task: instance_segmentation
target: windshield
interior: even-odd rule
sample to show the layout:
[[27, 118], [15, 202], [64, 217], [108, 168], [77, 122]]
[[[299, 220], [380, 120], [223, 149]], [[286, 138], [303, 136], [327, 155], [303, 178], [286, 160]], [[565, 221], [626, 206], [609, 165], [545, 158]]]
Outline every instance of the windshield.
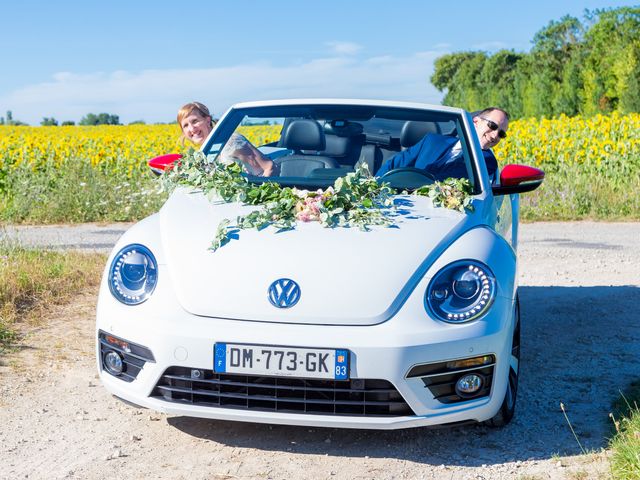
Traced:
[[214, 155], [215, 160], [227, 164], [234, 162], [239, 164], [252, 182], [275, 181], [284, 185], [323, 188], [333, 184], [337, 178], [343, 176], [361, 166], [366, 166], [370, 172], [396, 188], [413, 188], [451, 177], [468, 179], [473, 187], [478, 184], [467, 137], [460, 114], [431, 110], [353, 105], [305, 105], [250, 108], [232, 110], [223, 120], [203, 149], [206, 154]]

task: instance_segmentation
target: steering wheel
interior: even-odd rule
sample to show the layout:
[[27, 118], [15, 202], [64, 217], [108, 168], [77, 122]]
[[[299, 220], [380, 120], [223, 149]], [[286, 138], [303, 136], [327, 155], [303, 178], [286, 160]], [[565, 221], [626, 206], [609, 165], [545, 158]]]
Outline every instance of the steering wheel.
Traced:
[[433, 175], [422, 169], [414, 167], [400, 167], [386, 172], [380, 179], [381, 182], [389, 183], [391, 187], [396, 188], [414, 189], [426, 185], [434, 183], [436, 179]]

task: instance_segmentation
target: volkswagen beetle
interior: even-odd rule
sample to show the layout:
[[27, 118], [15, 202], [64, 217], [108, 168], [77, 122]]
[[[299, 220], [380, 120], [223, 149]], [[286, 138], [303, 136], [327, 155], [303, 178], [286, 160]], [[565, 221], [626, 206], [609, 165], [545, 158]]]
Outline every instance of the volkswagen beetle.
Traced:
[[[356, 227], [299, 220], [287, 229], [270, 225], [233, 231], [214, 249], [209, 248], [219, 226], [257, 209], [245, 201], [224, 201], [188, 184], [175, 189], [159, 212], [132, 226], [119, 240], [107, 262], [97, 306], [96, 351], [99, 374], [105, 388], [123, 401], [169, 414], [235, 421], [331, 427], [386, 429], [479, 422], [502, 427], [514, 415], [520, 359], [520, 323], [517, 276], [518, 194], [535, 189], [545, 176], [540, 170], [520, 165], [503, 165], [492, 182], [469, 112], [454, 108], [402, 102], [316, 99], [242, 103], [229, 108], [201, 147], [203, 158], [215, 165], [231, 136], [240, 132], [277, 166], [279, 177], [268, 178], [239, 174], [249, 186], [271, 184], [298, 192], [324, 192], [354, 171], [365, 168], [374, 174], [386, 160], [417, 143], [426, 133], [457, 137], [463, 152], [457, 175], [469, 187], [464, 209], [437, 201], [443, 186], [424, 170], [405, 168], [389, 171], [377, 182], [388, 186], [393, 210], [389, 224]], [[169, 155], [151, 160], [151, 167], [167, 174], [179, 156]], [[414, 188], [426, 185], [429, 195], [414, 195]], [[361, 212], [384, 207], [368, 202]]]

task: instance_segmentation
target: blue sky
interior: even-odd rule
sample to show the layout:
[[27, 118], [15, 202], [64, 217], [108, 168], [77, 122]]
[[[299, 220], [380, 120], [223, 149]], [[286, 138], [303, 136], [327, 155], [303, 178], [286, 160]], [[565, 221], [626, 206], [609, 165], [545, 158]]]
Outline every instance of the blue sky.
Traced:
[[440, 103], [442, 96], [429, 82], [434, 60], [442, 54], [466, 50], [482, 50], [490, 53], [503, 48], [526, 53], [536, 32], [567, 13], [582, 19], [585, 9], [608, 8], [635, 4], [631, 2], [538, 0], [534, 2], [394, 0], [268, 0], [225, 0], [190, 2], [155, 0], [94, 2], [22, 0], [2, 3], [2, 27], [0, 35], [0, 115], [11, 109], [14, 118], [35, 125], [44, 117], [77, 121], [88, 112], [118, 114], [123, 124], [140, 119], [150, 122], [172, 121], [180, 105], [195, 99], [207, 103], [216, 116], [238, 101], [307, 97], [374, 98]]

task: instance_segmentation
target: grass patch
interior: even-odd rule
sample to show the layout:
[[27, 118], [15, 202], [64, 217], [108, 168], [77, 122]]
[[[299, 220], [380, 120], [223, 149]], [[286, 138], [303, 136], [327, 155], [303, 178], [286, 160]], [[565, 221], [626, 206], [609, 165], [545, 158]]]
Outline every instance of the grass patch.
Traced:
[[17, 342], [21, 325], [36, 322], [51, 306], [67, 303], [78, 293], [88, 288], [96, 287], [99, 283], [106, 259], [104, 254], [89, 254], [70, 251], [65, 252], [31, 249], [0, 243], [0, 353]]
[[610, 442], [612, 452], [611, 461], [611, 471], [614, 479], [636, 479], [640, 477], [640, 380], [636, 380], [630, 386], [613, 405], [612, 417], [616, 431]]
[[137, 221], [157, 211], [167, 196], [159, 191], [159, 183], [147, 167], [139, 170], [124, 171], [103, 169], [92, 166], [89, 161], [76, 160], [67, 162], [61, 167], [52, 162], [46, 163], [35, 169], [26, 163], [14, 167], [2, 178], [2, 172], [0, 167], [0, 222], [15, 223], [37, 223], [41, 224], [62, 223]]
[[544, 182], [537, 190], [521, 195], [521, 218], [526, 221], [559, 221], [593, 219], [607, 221], [636, 220], [640, 219], [640, 197], [628, 193], [640, 191], [640, 169], [629, 171], [612, 167], [609, 172], [603, 169], [587, 168], [581, 165], [562, 165], [558, 168], [547, 168]]
[[[91, 166], [90, 161], [67, 161], [62, 167], [51, 163], [40, 165], [36, 170], [24, 163], [14, 167], [3, 178], [0, 166], [0, 222], [46, 224], [61, 223], [137, 221], [159, 210], [167, 197], [166, 193], [159, 192], [159, 183], [147, 168], [127, 171], [116, 170], [110, 171]], [[525, 221], [559, 221], [588, 219], [608, 221], [640, 219], [640, 197], [628, 193], [640, 191], [640, 171], [628, 172], [613, 168], [610, 172], [598, 171], [579, 165], [563, 165], [559, 168], [548, 169], [544, 183], [535, 191], [521, 195], [521, 219]]]

